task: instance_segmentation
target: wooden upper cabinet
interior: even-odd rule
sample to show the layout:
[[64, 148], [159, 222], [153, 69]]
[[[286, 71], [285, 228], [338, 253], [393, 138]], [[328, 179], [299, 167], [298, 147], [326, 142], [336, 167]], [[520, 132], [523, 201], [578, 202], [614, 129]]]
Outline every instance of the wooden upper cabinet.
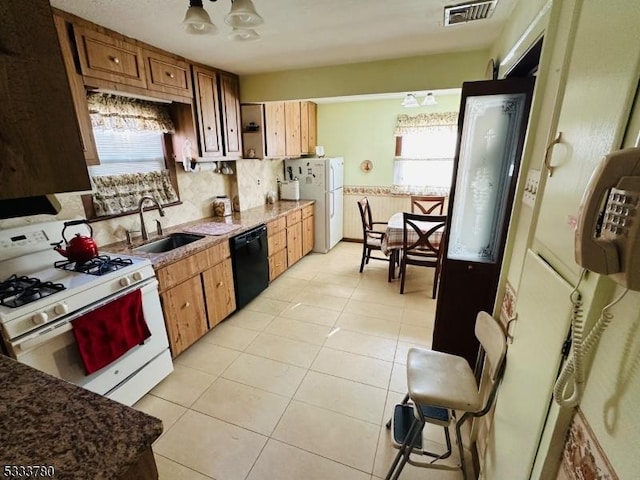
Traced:
[[80, 26], [75, 26], [74, 29], [81, 71], [84, 76], [106, 80], [142, 88], [147, 88], [142, 50], [138, 45]]
[[265, 155], [270, 157], [285, 156], [286, 154], [285, 106], [284, 102], [272, 102], [264, 104], [265, 112], [265, 136], [266, 150]]
[[217, 73], [194, 65], [193, 72], [195, 89], [197, 117], [199, 134], [200, 152], [203, 157], [219, 157], [223, 156], [223, 150], [219, 108], [220, 103], [218, 90]]
[[300, 104], [300, 124], [301, 133], [300, 137], [301, 153], [304, 154], [315, 154], [315, 148], [317, 139], [316, 104], [308, 101], [302, 101]]
[[157, 52], [146, 49], [143, 52], [148, 85], [148, 89], [156, 91], [189, 97], [193, 96], [191, 76], [188, 62]]
[[285, 122], [286, 124], [285, 129], [286, 133], [285, 150], [287, 156], [299, 156], [301, 153], [301, 126], [300, 115], [301, 111], [300, 106], [300, 102], [285, 102]]
[[[307, 107], [307, 115], [306, 119], [308, 123], [308, 138], [307, 149], [306, 153], [311, 154], [315, 154], [315, 148], [317, 144], [317, 105], [312, 102], [304, 102]], [[303, 148], [303, 154], [304, 152], [304, 146]]]
[[98, 155], [92, 128], [86, 93], [82, 77], [76, 70], [74, 59], [74, 47], [72, 47], [72, 42], [71, 25], [63, 18], [58, 15], [54, 15], [54, 23], [56, 28], [70, 89], [80, 133], [85, 159], [87, 165], [99, 165]]
[[0, 16], [2, 23], [0, 30], [0, 69], [3, 73], [0, 82], [0, 179], [0, 198], [9, 199], [90, 189], [90, 184], [72, 98], [50, 5], [48, 0], [27, 0], [18, 2], [0, 2]]
[[225, 156], [241, 158], [242, 154], [241, 119], [240, 110], [238, 77], [220, 73], [219, 78], [224, 140]]

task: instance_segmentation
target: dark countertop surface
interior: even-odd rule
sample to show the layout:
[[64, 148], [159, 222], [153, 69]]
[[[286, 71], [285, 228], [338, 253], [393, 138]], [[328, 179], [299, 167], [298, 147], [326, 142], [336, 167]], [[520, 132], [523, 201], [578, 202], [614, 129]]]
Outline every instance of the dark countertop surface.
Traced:
[[61, 480], [116, 479], [128, 470], [162, 433], [162, 421], [156, 418], [39, 371], [0, 354], [0, 478], [16, 478], [4, 475], [4, 466], [52, 466], [56, 469], [54, 477], [38, 476], [26, 476], [17, 478], [51, 478]]
[[[115, 254], [123, 254], [150, 259], [156, 270], [189, 256], [223, 242], [228, 242], [229, 238], [240, 234], [252, 228], [284, 216], [293, 211], [314, 203], [314, 200], [301, 200], [297, 201], [279, 201], [273, 204], [267, 204], [240, 212], [234, 212], [231, 216], [223, 217], [210, 217], [164, 229], [164, 236], [178, 232], [198, 233], [202, 234], [208, 230], [212, 232], [227, 229], [231, 230], [219, 235], [207, 235], [202, 239], [167, 252], [161, 253], [149, 253], [132, 250], [147, 242], [143, 242], [140, 237], [134, 239], [133, 245], [129, 245], [125, 242], [120, 242], [104, 246], [99, 250]], [[154, 241], [161, 237], [152, 236], [149, 241]]]

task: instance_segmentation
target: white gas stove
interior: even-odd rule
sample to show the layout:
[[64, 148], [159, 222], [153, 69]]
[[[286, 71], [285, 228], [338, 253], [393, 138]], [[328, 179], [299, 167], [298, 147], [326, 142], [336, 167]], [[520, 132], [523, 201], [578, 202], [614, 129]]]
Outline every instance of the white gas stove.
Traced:
[[[4, 348], [8, 354], [19, 361], [126, 404], [132, 404], [173, 370], [154, 271], [149, 260], [122, 255], [102, 254], [90, 261], [79, 263], [69, 262], [51, 246], [62, 240], [63, 222], [49, 222], [0, 230], [0, 327]], [[136, 290], [141, 290], [144, 318], [151, 333], [149, 338], [103, 368], [89, 375], [85, 373], [73, 334], [73, 321]], [[78, 233], [86, 233], [81, 226], [76, 226]]]

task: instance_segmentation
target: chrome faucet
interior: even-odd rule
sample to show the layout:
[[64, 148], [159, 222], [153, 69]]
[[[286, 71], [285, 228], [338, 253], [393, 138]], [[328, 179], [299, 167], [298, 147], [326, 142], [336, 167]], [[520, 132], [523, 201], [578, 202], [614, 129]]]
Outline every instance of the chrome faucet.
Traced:
[[149, 239], [149, 238], [144, 221], [143, 214], [143, 206], [146, 201], [150, 201], [158, 207], [160, 216], [163, 217], [165, 216], [164, 211], [158, 200], [151, 196], [143, 196], [140, 200], [138, 205], [139, 215], [140, 215], [141, 233], [142, 239], [145, 241]]

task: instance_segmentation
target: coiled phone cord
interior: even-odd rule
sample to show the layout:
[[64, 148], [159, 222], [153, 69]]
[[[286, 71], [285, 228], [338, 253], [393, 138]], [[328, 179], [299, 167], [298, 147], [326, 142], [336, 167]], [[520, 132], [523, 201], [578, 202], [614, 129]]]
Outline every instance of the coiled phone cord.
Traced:
[[[584, 339], [584, 331], [585, 325], [582, 313], [582, 303], [578, 288], [587, 270], [583, 269], [577, 285], [570, 295], [570, 299], [572, 303], [572, 313], [571, 317], [573, 350], [571, 358], [564, 366], [555, 384], [553, 393], [555, 401], [562, 407], [573, 407], [579, 405], [584, 389], [584, 380], [583, 359], [593, 348], [614, 317], [608, 310], [617, 304], [626, 295], [628, 289], [624, 290], [617, 298], [602, 309], [599, 319]], [[571, 384], [572, 388], [568, 389]]]

